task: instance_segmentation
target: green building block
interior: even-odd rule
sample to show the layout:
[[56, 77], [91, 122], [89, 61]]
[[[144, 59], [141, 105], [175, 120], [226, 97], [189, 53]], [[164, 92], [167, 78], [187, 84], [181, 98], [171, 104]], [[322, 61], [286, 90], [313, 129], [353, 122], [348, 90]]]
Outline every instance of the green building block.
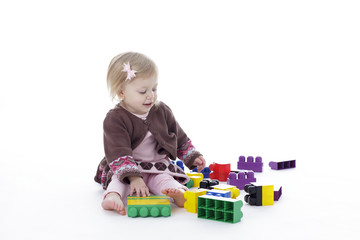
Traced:
[[243, 206], [243, 201], [229, 198], [218, 197], [209, 195], [203, 195], [198, 197], [198, 218], [208, 219], [230, 223], [240, 222], [243, 215], [241, 211], [241, 207]]
[[136, 197], [128, 196], [127, 202], [128, 204], [128, 216], [131, 217], [158, 217], [160, 216], [167, 217], [171, 215], [171, 207], [170, 202], [168, 197], [164, 196], [158, 196], [154, 195], [156, 196], [144, 197]]
[[188, 183], [186, 185], [187, 188], [192, 188], [194, 186], [194, 182], [191, 178]]

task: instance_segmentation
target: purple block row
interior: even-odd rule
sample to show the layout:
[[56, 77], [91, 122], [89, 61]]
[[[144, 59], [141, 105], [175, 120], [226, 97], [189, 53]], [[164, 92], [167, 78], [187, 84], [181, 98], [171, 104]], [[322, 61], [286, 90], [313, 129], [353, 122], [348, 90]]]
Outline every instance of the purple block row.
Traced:
[[227, 180], [227, 184], [234, 186], [236, 186], [238, 189], [243, 190], [245, 185], [250, 183], [251, 182], [256, 182], [256, 178], [254, 176], [254, 172], [241, 172], [237, 173], [233, 172], [230, 172], [229, 177]]
[[276, 170], [280, 170], [284, 169], [295, 168], [296, 166], [296, 160], [288, 160], [290, 161], [274, 162], [270, 162], [269, 165], [271, 168], [271, 169]]
[[262, 157], [258, 156], [255, 158], [255, 163], [254, 161], [254, 157], [249, 155], [245, 161], [245, 156], [240, 156], [239, 158], [238, 165], [238, 169], [247, 170], [251, 170], [255, 172], [262, 172], [262, 171], [263, 166]]

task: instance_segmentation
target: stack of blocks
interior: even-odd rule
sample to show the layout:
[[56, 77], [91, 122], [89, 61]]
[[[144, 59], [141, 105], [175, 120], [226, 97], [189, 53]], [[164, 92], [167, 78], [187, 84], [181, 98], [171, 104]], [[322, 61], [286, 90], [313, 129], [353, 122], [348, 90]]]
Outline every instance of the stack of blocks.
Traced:
[[243, 206], [243, 201], [229, 198], [225, 198], [207, 195], [203, 195], [198, 197], [198, 218], [208, 219], [230, 223], [235, 223], [240, 221], [243, 215], [241, 211], [241, 207]]
[[247, 161], [245, 161], [245, 156], [240, 156], [239, 158], [238, 165], [238, 169], [247, 170], [251, 170], [255, 172], [262, 172], [263, 165], [262, 158], [259, 156], [255, 158], [255, 163], [253, 156], [249, 156], [247, 157]]
[[137, 197], [129, 196], [127, 197], [128, 211], [128, 216], [131, 217], [137, 217], [139, 216], [144, 217], [148, 217], [150, 216], [155, 217], [164, 216], [162, 217], [167, 217], [171, 215], [171, 207], [170, 202], [168, 197], [164, 196], [153, 195], [155, 196], [145, 197]]

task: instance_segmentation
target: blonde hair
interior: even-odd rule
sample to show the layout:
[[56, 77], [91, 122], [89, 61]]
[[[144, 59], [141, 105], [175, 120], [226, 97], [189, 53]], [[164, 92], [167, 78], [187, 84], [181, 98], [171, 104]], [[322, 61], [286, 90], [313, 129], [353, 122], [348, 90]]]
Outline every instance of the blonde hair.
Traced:
[[132, 70], [136, 70], [136, 77], [132, 79], [140, 78], [144, 78], [155, 77], [157, 78], [158, 74], [157, 66], [151, 59], [144, 55], [140, 53], [134, 52], [125, 52], [127, 53], [122, 53], [114, 57], [111, 61], [108, 68], [107, 79], [107, 85], [111, 95], [112, 99], [115, 99], [120, 90], [124, 87], [126, 83], [133, 80], [126, 81], [127, 73], [122, 71], [124, 67], [124, 62], [125, 64], [129, 63]]

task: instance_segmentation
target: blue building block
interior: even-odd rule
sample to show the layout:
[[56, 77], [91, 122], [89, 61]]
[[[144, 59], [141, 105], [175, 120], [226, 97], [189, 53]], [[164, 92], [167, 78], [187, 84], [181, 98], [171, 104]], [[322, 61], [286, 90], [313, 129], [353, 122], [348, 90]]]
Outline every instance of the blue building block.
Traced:
[[178, 160], [174, 161], [171, 161], [172, 163], [177, 165], [178, 166], [184, 171], [184, 163], [182, 161]]
[[219, 197], [230, 198], [231, 196], [231, 191], [219, 190], [212, 189], [214, 190], [208, 190], [206, 194], [206, 195], [210, 195]]
[[[204, 178], [209, 178], [209, 175], [211, 171], [210, 171], [209, 167], [205, 167], [201, 172], [203, 174]], [[197, 167], [193, 169], [192, 172], [198, 172]]]

